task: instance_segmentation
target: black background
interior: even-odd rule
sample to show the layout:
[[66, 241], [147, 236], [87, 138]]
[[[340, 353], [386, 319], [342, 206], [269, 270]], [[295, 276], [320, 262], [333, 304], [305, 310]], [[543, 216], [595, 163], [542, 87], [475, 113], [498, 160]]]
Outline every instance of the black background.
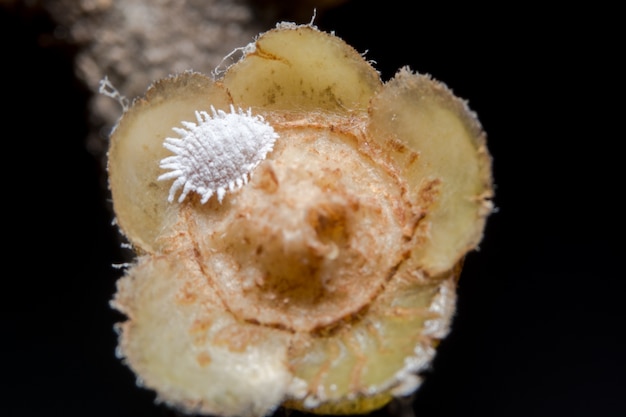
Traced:
[[[621, 82], [612, 75], [614, 59], [624, 51], [615, 45], [618, 28], [610, 21], [614, 11], [588, 6], [555, 11], [527, 3], [507, 3], [506, 7], [457, 6], [443, 1], [435, 5], [400, 1], [366, 2], [354, 0], [321, 15], [315, 23], [321, 30], [331, 30], [375, 62], [385, 81], [404, 65], [443, 81], [470, 104], [484, 125], [494, 162], [497, 213], [490, 217], [480, 251], [469, 254], [460, 282], [458, 309], [451, 334], [441, 345], [431, 371], [413, 401], [416, 416], [626, 416], [626, 345], [623, 340], [625, 279], [620, 257], [624, 251], [621, 195], [624, 191], [620, 143], [625, 139], [619, 123]], [[98, 159], [86, 150], [88, 90], [73, 77], [73, 47], [41, 42], [55, 27], [44, 15], [0, 7], [2, 129], [3, 272], [0, 307], [0, 416], [173, 416], [175, 412], [153, 404], [153, 393], [135, 387], [134, 375], [116, 359], [113, 323], [122, 318], [107, 306], [121, 272], [110, 265], [124, 260], [111, 219], [107, 190]]]

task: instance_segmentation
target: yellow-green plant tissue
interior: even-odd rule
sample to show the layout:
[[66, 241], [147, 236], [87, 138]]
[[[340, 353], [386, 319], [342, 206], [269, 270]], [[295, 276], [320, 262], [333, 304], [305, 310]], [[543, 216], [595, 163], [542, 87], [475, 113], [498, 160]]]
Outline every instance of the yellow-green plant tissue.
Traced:
[[404, 67], [387, 83], [363, 56], [336, 36], [309, 25], [281, 23], [241, 49], [242, 58], [218, 74], [183, 73], [154, 82], [145, 95], [128, 106], [111, 134], [108, 158], [109, 182], [117, 224], [138, 255], [119, 281], [112, 305], [128, 318], [119, 325], [119, 353], [144, 387], [156, 391], [160, 400], [184, 412], [230, 417], [261, 417], [282, 406], [320, 414], [361, 414], [381, 407], [395, 397], [410, 395], [420, 386], [420, 374], [432, 361], [438, 341], [447, 335], [455, 308], [456, 286], [464, 257], [479, 244], [492, 204], [491, 160], [477, 116], [443, 84]]

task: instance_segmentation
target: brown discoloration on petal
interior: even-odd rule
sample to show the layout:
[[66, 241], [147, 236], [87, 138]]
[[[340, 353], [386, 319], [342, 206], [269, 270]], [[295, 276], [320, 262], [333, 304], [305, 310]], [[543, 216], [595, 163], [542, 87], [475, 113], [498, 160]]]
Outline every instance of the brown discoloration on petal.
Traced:
[[201, 352], [197, 354], [196, 359], [198, 363], [199, 366], [204, 367], [208, 366], [212, 361], [212, 359], [210, 355], [206, 352]]
[[256, 345], [265, 338], [263, 329], [257, 326], [246, 324], [232, 324], [217, 331], [212, 340], [215, 345], [225, 347], [231, 351], [236, 352], [243, 352], [248, 347]]

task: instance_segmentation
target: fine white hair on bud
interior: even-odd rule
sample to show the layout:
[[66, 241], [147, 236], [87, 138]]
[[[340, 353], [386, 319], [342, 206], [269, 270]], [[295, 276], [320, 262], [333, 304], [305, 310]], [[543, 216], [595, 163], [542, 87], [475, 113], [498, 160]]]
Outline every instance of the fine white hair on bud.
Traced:
[[168, 201], [172, 202], [177, 192], [182, 188], [178, 201], [182, 202], [192, 190], [200, 195], [202, 204], [206, 203], [214, 193], [220, 203], [227, 191], [236, 191], [248, 182], [250, 173], [272, 150], [278, 135], [269, 123], [260, 115], [253, 116], [251, 110], [236, 109], [231, 105], [231, 113], [211, 107], [212, 114], [202, 111], [195, 111], [197, 123], [184, 121], [180, 124], [185, 128], [176, 127], [172, 129], [181, 137], [177, 138], [167, 137], [163, 146], [175, 154], [164, 158], [160, 162], [160, 168], [170, 171], [159, 176], [157, 180], [174, 180], [169, 192]]

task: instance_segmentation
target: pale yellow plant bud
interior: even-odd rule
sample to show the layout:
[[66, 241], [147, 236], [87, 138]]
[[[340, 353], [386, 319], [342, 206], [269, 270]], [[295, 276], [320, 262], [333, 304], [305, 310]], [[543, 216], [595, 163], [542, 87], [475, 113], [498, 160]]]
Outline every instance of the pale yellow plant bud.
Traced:
[[120, 353], [145, 386], [156, 391], [161, 400], [184, 411], [224, 416], [264, 416], [282, 406], [318, 413], [363, 413], [383, 406], [395, 396], [409, 395], [420, 386], [420, 373], [431, 363], [437, 342], [447, 335], [455, 306], [456, 285], [465, 255], [479, 244], [492, 204], [491, 163], [481, 126], [472, 111], [443, 84], [405, 68], [384, 84], [371, 64], [339, 38], [310, 26], [282, 23], [241, 50], [243, 57], [214, 79], [191, 71], [158, 81], [124, 113], [112, 135], [109, 153], [110, 186], [117, 223], [139, 255], [120, 282], [112, 304], [129, 318], [120, 325]]

